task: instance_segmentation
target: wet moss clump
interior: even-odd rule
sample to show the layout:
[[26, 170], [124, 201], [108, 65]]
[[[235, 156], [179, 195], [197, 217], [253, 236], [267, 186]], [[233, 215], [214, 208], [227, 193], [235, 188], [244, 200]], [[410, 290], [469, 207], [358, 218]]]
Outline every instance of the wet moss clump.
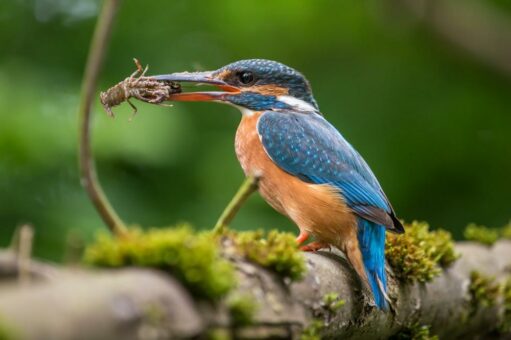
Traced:
[[410, 224], [405, 224], [405, 232], [403, 235], [387, 234], [385, 255], [388, 261], [398, 279], [404, 282], [429, 282], [441, 272], [441, 267], [446, 267], [453, 263], [459, 256], [455, 250], [451, 234], [443, 230], [430, 231], [428, 223], [415, 221]]
[[475, 312], [480, 308], [487, 308], [495, 305], [499, 296], [500, 292], [500, 286], [496, 281], [494, 277], [487, 276], [480, 273], [476, 271], [472, 271], [470, 275], [470, 282], [469, 289], [470, 299], [472, 306], [473, 312]]
[[389, 338], [392, 340], [437, 340], [439, 339], [437, 335], [431, 335], [430, 330], [430, 326], [417, 324], [414, 324], [401, 330], [396, 334]]
[[314, 319], [309, 325], [309, 326], [304, 329], [300, 337], [300, 340], [321, 340], [322, 338], [322, 333], [325, 326], [323, 321], [318, 319]]
[[227, 304], [229, 312], [231, 318], [232, 326], [236, 327], [240, 327], [245, 326], [252, 324], [255, 313], [257, 309], [257, 305], [254, 301], [254, 299], [249, 296], [245, 296], [238, 294], [231, 296], [227, 299]]
[[233, 243], [235, 251], [238, 255], [250, 261], [258, 264], [294, 281], [302, 279], [306, 272], [306, 268], [304, 255], [299, 249], [296, 243], [294, 234], [289, 233], [279, 232], [275, 230], [270, 231], [266, 234], [263, 230], [254, 231], [238, 232], [230, 231], [228, 237]]
[[126, 237], [116, 238], [106, 234], [99, 235], [95, 242], [86, 249], [84, 259], [85, 263], [96, 266], [113, 268], [131, 266], [137, 266], [157, 268], [170, 273], [179, 280], [196, 296], [207, 299], [216, 300], [226, 295], [235, 285], [234, 269], [231, 263], [220, 256], [217, 240], [213, 234], [205, 232], [198, 233], [193, 231], [191, 227], [184, 225], [171, 228], [142, 230], [138, 229], [130, 229]]
[[497, 229], [487, 227], [474, 224], [469, 224], [464, 231], [464, 236], [466, 240], [474, 241], [490, 246], [494, 244], [499, 238], [499, 230]]

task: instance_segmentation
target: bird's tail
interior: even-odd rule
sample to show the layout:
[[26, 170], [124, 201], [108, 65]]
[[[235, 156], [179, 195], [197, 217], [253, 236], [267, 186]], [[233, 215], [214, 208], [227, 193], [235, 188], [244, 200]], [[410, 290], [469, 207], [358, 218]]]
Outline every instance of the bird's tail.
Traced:
[[364, 265], [370, 288], [373, 294], [374, 300], [378, 308], [384, 310], [388, 310], [388, 297], [386, 293], [387, 287], [387, 282], [385, 270], [385, 256], [384, 252], [385, 248], [385, 227], [358, 217], [358, 239]]

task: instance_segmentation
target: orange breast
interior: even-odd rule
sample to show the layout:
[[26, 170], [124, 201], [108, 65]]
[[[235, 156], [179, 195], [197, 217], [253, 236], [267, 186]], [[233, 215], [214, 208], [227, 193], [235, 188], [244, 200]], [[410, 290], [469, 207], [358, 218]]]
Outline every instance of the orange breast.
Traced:
[[344, 250], [358, 245], [356, 234], [356, 219], [340, 194], [327, 185], [320, 185], [307, 183], [281, 169], [269, 158], [264, 149], [258, 134], [256, 126], [261, 112], [248, 116], [244, 115], [238, 128], [235, 141], [236, 154], [246, 175], [261, 175], [259, 191], [263, 198], [275, 209], [295, 222], [299, 228], [312, 234], [315, 238]]

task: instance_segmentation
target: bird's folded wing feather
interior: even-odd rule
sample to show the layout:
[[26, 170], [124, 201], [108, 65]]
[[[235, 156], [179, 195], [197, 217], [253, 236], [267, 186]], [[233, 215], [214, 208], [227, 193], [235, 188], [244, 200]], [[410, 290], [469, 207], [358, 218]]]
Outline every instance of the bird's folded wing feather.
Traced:
[[318, 114], [312, 113], [277, 112], [266, 111], [259, 119], [257, 127], [264, 149], [272, 160], [285, 171], [309, 183], [332, 185], [338, 190], [348, 205], [357, 215], [368, 220], [385, 226], [390, 229], [395, 229], [392, 217], [393, 213], [392, 208], [374, 175], [364, 160], [331, 124]]

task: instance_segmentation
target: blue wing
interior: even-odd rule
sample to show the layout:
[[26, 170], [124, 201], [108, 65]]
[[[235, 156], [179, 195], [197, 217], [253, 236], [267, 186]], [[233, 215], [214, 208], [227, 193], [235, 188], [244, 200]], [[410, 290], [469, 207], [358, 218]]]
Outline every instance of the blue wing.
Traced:
[[398, 232], [403, 231], [400, 223], [395, 217], [393, 210], [376, 178], [364, 160], [333, 126], [320, 115], [313, 113], [305, 113], [266, 111], [259, 119], [257, 127], [263, 146], [271, 159], [281, 168], [287, 172], [307, 182], [319, 184], [329, 184], [339, 189], [349, 207], [359, 216]]

